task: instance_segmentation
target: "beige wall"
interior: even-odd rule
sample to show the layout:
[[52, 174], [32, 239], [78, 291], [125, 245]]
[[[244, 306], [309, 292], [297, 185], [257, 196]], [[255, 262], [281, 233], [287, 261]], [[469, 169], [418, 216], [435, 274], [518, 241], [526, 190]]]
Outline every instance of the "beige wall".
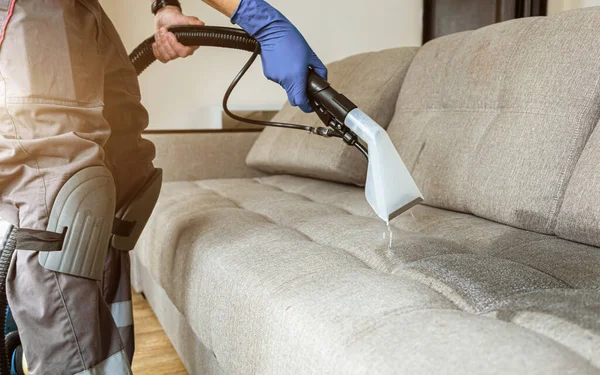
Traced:
[[105, 11], [114, 22], [118, 14], [117, 9], [118, 11], [117, 5], [117, 1], [119, 0], [99, 0], [100, 5], [101, 4]]
[[585, 7], [596, 6], [600, 6], [600, 0], [548, 0], [548, 13], [553, 14], [557, 13], [561, 11], [580, 8]]
[[[327, 63], [358, 53], [402, 46], [419, 45], [421, 40], [422, 0], [385, 0], [369, 1], [347, 0], [271, 0], [270, 2], [290, 18], [302, 32], [320, 57]], [[217, 127], [220, 123], [220, 106], [223, 94], [231, 81], [250, 55], [245, 52], [206, 48], [198, 51], [195, 56], [166, 65], [154, 64], [140, 78], [144, 103], [150, 111], [152, 128], [180, 128]], [[153, 33], [153, 19], [149, 12], [150, 0], [100, 0], [120, 33], [129, 52], [140, 42]], [[286, 99], [285, 91], [263, 78], [261, 65], [257, 62], [247, 77], [241, 82], [232, 99], [232, 107], [236, 109], [279, 109]], [[187, 14], [198, 16], [208, 24], [230, 26], [229, 20], [199, 0], [187, 0], [182, 3]]]

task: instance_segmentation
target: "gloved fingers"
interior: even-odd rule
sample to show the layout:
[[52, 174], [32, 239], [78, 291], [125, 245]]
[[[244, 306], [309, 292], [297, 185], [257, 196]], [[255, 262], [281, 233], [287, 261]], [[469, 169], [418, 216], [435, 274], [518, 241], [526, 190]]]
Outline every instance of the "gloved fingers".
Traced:
[[[295, 96], [294, 101], [301, 110], [306, 113], [310, 113], [314, 112], [309, 100], [307, 91], [308, 77], [308, 66], [306, 72], [300, 75], [299, 79], [298, 88], [298, 92]], [[316, 55], [313, 51], [311, 58], [310, 56], [308, 65], [313, 68], [316, 74], [327, 80], [328, 72], [326, 67]]]
[[311, 113], [315, 111], [313, 109], [309, 102], [307, 102], [297, 106], [305, 113]]
[[317, 56], [313, 52], [313, 56], [310, 60], [310, 65], [319, 76], [326, 80], [328, 79], [328, 71], [326, 67]]
[[[302, 83], [297, 85], [295, 89], [291, 89], [288, 94], [288, 98], [292, 106], [296, 106], [300, 108], [303, 112], [308, 113], [314, 112], [310, 103], [307, 94], [307, 82]], [[308, 69], [305, 76], [308, 77]]]

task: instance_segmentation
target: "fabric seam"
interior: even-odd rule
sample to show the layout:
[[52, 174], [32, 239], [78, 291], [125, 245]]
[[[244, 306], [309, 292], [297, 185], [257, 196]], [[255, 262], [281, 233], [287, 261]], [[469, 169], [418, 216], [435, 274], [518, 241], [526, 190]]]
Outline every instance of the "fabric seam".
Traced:
[[[475, 156], [481, 148], [484, 137], [489, 133], [492, 123], [497, 120], [502, 113], [501, 107], [505, 97], [505, 88], [507, 77], [507, 73], [515, 58], [516, 53], [519, 48], [520, 43], [530, 32], [534, 27], [540, 24], [539, 20], [530, 23], [527, 27], [523, 29], [517, 40], [513, 45], [502, 73], [501, 80], [498, 86], [499, 88], [496, 103], [496, 108], [492, 109], [489, 113], [495, 113], [486, 125], [484, 132], [481, 135], [474, 150]], [[466, 173], [467, 177], [461, 187], [464, 191], [469, 191], [464, 189], [465, 185], [468, 185], [466, 181], [472, 182], [473, 166], [475, 162], [475, 158], [471, 159], [468, 165]], [[468, 200], [463, 203], [468, 212], [475, 214], [476, 210], [472, 210]]]
[[49, 104], [53, 105], [66, 107], [85, 108], [100, 108], [104, 106], [104, 103], [101, 101], [93, 103], [80, 102], [76, 101], [64, 100], [57, 99], [47, 98], [36, 96], [32, 96], [28, 97], [6, 97], [6, 104]]
[[[509, 324], [542, 337], [543, 338], [551, 341], [559, 345], [564, 349], [580, 358], [582, 360], [587, 363], [591, 366], [595, 368], [600, 368], [595, 366], [591, 361], [578, 352], [574, 350], [569, 346], [562, 342], [557, 340], [554, 338], [547, 335], [542, 332], [513, 321], [504, 320], [500, 319], [495, 315], [502, 310], [496, 309], [497, 310], [492, 310], [476, 315], [483, 317], [488, 317], [495, 320]], [[588, 330], [580, 326], [575, 323], [571, 322], [573, 324], [584, 330]], [[519, 312], [532, 312], [525, 309]], [[547, 314], [553, 317], [557, 317], [558, 316]], [[522, 294], [528, 294], [527, 292]]]
[[96, 21], [96, 49], [99, 54], [100, 54], [100, 40], [102, 24], [101, 23], [101, 19], [96, 9], [94, 9], [91, 5], [86, 2], [81, 0], [77, 0], [77, 3], [88, 10], [88, 12], [92, 14]]
[[74, 337], [76, 346], [84, 371], [87, 370], [83, 357], [79, 341], [75, 332], [74, 326], [68, 309], [66, 305], [66, 300], [65, 302], [64, 294], [60, 285], [56, 272], [52, 272], [55, 280], [56, 285], [58, 289], [63, 307], [67, 315], [68, 320], [70, 325], [73, 337]]
[[[575, 158], [577, 141], [581, 137], [582, 129], [582, 124], [584, 117], [590, 113], [591, 111], [594, 98], [590, 98], [587, 102], [584, 110], [579, 114], [577, 123], [576, 134], [572, 139], [568, 162], [567, 162], [560, 176], [560, 182], [554, 197], [553, 198], [554, 205], [551, 209], [548, 222], [545, 230], [550, 231], [554, 234], [558, 221], [558, 216], [560, 212], [564, 198], [568, 189], [571, 178], [575, 172], [579, 160], [589, 140], [589, 136], [582, 145], [581, 151], [578, 158]], [[589, 90], [587, 94], [598, 94], [598, 89], [600, 81], [600, 76], [597, 76], [594, 87]], [[594, 132], [595, 125], [592, 125], [592, 129], [590, 135]], [[569, 176], [568, 173], [571, 166], [573, 168]]]
[[[257, 184], [271, 187], [287, 194], [296, 195], [305, 199], [313, 203], [322, 204], [323, 204], [323, 202], [319, 202], [312, 199], [307, 196], [303, 195], [302, 194], [290, 191], [287, 191], [278, 186], [273, 185], [266, 183], [264, 183], [258, 179], [254, 178], [256, 179], [253, 179]], [[361, 216], [355, 214], [344, 208], [333, 204], [330, 204], [334, 207], [339, 209], [352, 216]], [[362, 216], [368, 218], [370, 218], [367, 216]]]
[[93, 370], [95, 374], [97, 372], [94, 370], [105, 364], [112, 358], [116, 356], [125, 354], [123, 349], [122, 349], [117, 352], [111, 355], [102, 361], [88, 369], [84, 369], [84, 370], [74, 375], [91, 375]]

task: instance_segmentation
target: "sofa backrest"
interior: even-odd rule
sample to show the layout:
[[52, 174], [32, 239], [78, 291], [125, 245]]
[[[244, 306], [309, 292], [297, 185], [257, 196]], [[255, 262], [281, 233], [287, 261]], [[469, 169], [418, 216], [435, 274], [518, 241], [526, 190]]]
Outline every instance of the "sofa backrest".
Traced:
[[570, 180], [559, 215], [555, 232], [557, 236], [564, 238], [600, 247], [600, 126], [597, 126], [586, 146]]
[[[359, 185], [364, 185], [366, 178], [367, 164], [364, 156], [353, 147], [348, 147], [341, 139], [327, 139], [300, 131], [276, 128], [267, 128], [262, 133], [247, 156], [247, 165], [272, 174], [291, 174]], [[406, 47], [356, 55], [329, 65], [329, 81], [334, 88], [350, 98], [362, 109], [384, 127], [388, 126], [394, 112], [399, 91], [409, 66], [417, 51], [417, 47]], [[324, 126], [316, 114], [305, 114], [288, 104], [275, 116], [274, 121], [305, 125], [316, 127]]]
[[[582, 224], [577, 229], [567, 230], [563, 222], [584, 211], [598, 220], [598, 209], [588, 210], [579, 199], [584, 189], [594, 189], [585, 175], [599, 155], [597, 148], [590, 148], [578, 166], [581, 154], [600, 116], [600, 8], [591, 8], [561, 13], [550, 17], [530, 18], [505, 22], [474, 31], [456, 34], [434, 40], [421, 48], [414, 59], [403, 84], [394, 117], [388, 130], [401, 155], [423, 192], [428, 205], [474, 214], [492, 220], [521, 228], [549, 234], [554, 233], [565, 192], [577, 165], [578, 169], [561, 216], [561, 233], [572, 238], [586, 226]], [[596, 174], [595, 196], [598, 203], [598, 178]]]

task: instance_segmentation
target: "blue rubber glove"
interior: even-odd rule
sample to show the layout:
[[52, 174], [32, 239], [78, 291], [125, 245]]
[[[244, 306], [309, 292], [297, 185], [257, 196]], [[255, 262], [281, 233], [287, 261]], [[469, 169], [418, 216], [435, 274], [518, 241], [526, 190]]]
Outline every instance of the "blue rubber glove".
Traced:
[[253, 37], [258, 40], [261, 47], [261, 55], [264, 74], [270, 80], [279, 84], [286, 90], [289, 101], [293, 106], [297, 106], [304, 112], [313, 112], [306, 94], [309, 66], [313, 67], [316, 73], [327, 80], [327, 69], [313, 51], [304, 38], [292, 23], [283, 15], [264, 0], [241, 0], [240, 4], [231, 18], [231, 22], [240, 26]]

